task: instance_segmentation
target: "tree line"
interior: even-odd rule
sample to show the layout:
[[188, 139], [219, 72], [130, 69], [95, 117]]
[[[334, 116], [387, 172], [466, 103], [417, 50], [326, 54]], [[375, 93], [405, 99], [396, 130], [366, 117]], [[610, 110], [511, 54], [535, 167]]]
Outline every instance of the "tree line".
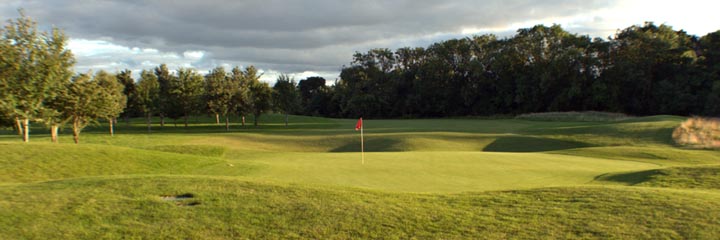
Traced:
[[79, 143], [80, 132], [89, 124], [105, 119], [109, 124], [110, 135], [114, 134], [113, 125], [118, 117], [145, 117], [149, 132], [151, 128], [151, 119], [154, 115], [160, 118], [160, 125], [164, 127], [166, 118], [175, 119], [183, 118], [187, 128], [189, 116], [204, 113], [214, 113], [219, 124], [221, 115], [225, 122], [225, 128], [229, 130], [229, 115], [234, 114], [242, 116], [244, 127], [246, 114], [253, 114], [256, 127], [260, 116], [274, 107], [276, 111], [284, 111], [286, 116], [300, 106], [296, 81], [282, 74], [272, 89], [267, 83], [259, 81], [261, 75], [253, 65], [242, 69], [235, 67], [227, 73], [223, 67], [217, 67], [204, 76], [192, 68], [181, 68], [171, 72], [164, 63], [151, 70], [143, 70], [137, 82], [129, 69], [113, 74], [103, 71], [74, 74], [72, 68], [76, 60], [67, 48], [67, 37], [57, 27], [48, 32], [39, 32], [35, 22], [22, 13], [20, 18], [8, 21], [0, 31], [0, 116], [0, 126], [13, 126], [24, 141], [28, 142], [31, 122], [42, 124], [50, 129], [52, 142], [57, 142], [58, 129], [65, 125], [71, 125], [74, 142]]
[[[127, 97], [127, 107], [122, 115], [126, 118], [144, 116], [147, 121], [148, 130], [150, 130], [152, 116], [160, 116], [160, 125], [164, 127], [166, 118], [175, 119], [183, 118], [187, 128], [189, 116], [198, 114], [209, 113], [215, 115], [217, 123], [220, 124], [220, 116], [224, 119], [226, 129], [229, 130], [229, 115], [236, 114], [243, 117], [243, 126], [245, 125], [244, 117], [247, 113], [255, 116], [254, 126], [258, 126], [258, 120], [263, 113], [271, 110], [274, 90], [267, 83], [259, 81], [261, 75], [254, 66], [249, 66], [244, 69], [235, 66], [229, 73], [222, 67], [217, 67], [204, 76], [193, 69], [187, 68], [181, 68], [172, 73], [164, 63], [152, 70], [143, 70], [138, 81], [133, 80], [130, 70], [121, 71], [117, 76], [118, 81], [124, 85], [124, 92]], [[292, 85], [295, 81], [288, 78], [287, 82]], [[284, 79], [288, 77], [285, 75], [280, 76]], [[279, 78], [278, 83], [284, 81]]]
[[38, 32], [35, 22], [23, 15], [19, 19], [9, 21], [0, 32], [2, 36], [0, 41], [0, 119], [4, 125], [13, 125], [25, 142], [29, 141], [30, 122], [42, 123], [50, 129], [52, 142], [57, 142], [58, 129], [67, 123], [72, 126], [74, 142], [79, 142], [80, 133], [84, 127], [98, 119], [112, 119], [118, 116], [125, 108], [126, 97], [122, 92], [122, 85], [116, 80], [115, 76], [102, 71], [93, 74], [79, 74], [74, 76], [72, 68], [75, 61], [71, 52], [66, 49], [67, 38], [62, 31], [55, 28], [48, 32]]
[[692, 36], [683, 31], [674, 31], [670, 26], [647, 23], [619, 31], [610, 39], [592, 38], [569, 33], [557, 25], [548, 27], [542, 25], [518, 30], [515, 37], [500, 39], [492, 34], [438, 42], [425, 48], [375, 49], [355, 54], [351, 65], [343, 68], [338, 83], [327, 91], [321, 98], [332, 104], [316, 110], [325, 116], [342, 117], [362, 116], [380, 118], [469, 116], [482, 115], [512, 115], [532, 112], [589, 110], [619, 112], [636, 115], [672, 114], [679, 115], [720, 115], [720, 30], [702, 37]]
[[550, 111], [582, 111], [587, 110], [619, 112], [637, 115], [666, 114], [720, 116], [720, 31], [700, 37], [673, 30], [671, 26], [649, 23], [629, 27], [606, 39], [571, 34], [557, 25], [520, 29], [515, 36], [501, 39], [491, 34], [443, 41], [424, 48], [372, 49], [364, 53], [356, 52], [349, 66], [343, 66], [339, 80], [329, 86], [322, 77], [310, 77], [297, 82], [285, 74], [279, 76], [274, 86], [259, 81], [261, 75], [255, 67], [214, 68], [205, 75], [192, 68], [182, 68], [172, 71], [164, 64], [141, 72], [136, 80], [129, 69], [113, 74], [102, 71], [74, 75], [72, 68], [75, 60], [66, 46], [67, 38], [59, 29], [38, 33], [34, 22], [23, 15], [15, 20], [10, 20], [2, 30], [0, 45], [0, 124], [14, 126], [27, 142], [30, 121], [46, 125], [51, 130], [53, 142], [57, 139], [57, 129], [66, 124], [71, 125], [76, 143], [83, 128], [98, 119], [107, 119], [111, 135], [115, 118], [145, 117], [150, 132], [152, 117], [159, 117], [161, 127], [167, 119], [183, 119], [186, 127], [190, 115], [211, 114], [229, 130], [229, 116], [240, 116], [244, 127], [244, 116], [253, 114], [256, 127], [260, 116], [270, 110], [286, 114], [296, 114], [333, 117], [391, 118], [506, 115]]

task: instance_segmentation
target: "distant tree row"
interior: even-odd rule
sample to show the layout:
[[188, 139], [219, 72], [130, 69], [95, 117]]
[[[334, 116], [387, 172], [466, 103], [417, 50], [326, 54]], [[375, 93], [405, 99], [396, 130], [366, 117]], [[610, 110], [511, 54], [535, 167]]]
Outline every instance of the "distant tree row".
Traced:
[[[146, 117], [149, 132], [151, 125], [151, 117], [160, 116], [160, 126], [165, 126], [165, 118], [176, 119], [183, 118], [187, 128], [189, 117], [198, 114], [210, 113], [214, 115], [219, 125], [221, 116], [224, 120], [226, 129], [229, 130], [229, 115], [236, 114], [243, 117], [243, 126], [245, 114], [253, 114], [255, 118], [254, 126], [258, 126], [258, 120], [262, 114], [270, 110], [273, 98], [273, 89], [266, 83], [259, 81], [260, 75], [254, 66], [247, 67], [243, 70], [236, 66], [229, 73], [222, 67], [217, 67], [204, 76], [193, 69], [181, 68], [172, 74], [164, 63], [152, 70], [143, 70], [138, 81], [134, 80], [130, 71], [126, 70], [117, 74], [117, 80], [124, 85], [124, 92], [127, 99], [127, 107], [122, 115], [126, 118], [138, 116]], [[280, 78], [287, 78], [283, 74]], [[293, 84], [288, 78], [288, 83]], [[283, 81], [279, 78], [278, 83]]]
[[74, 75], [72, 67], [75, 61], [71, 52], [66, 49], [67, 37], [59, 30], [54, 28], [49, 32], [38, 32], [35, 22], [21, 13], [21, 18], [10, 20], [0, 31], [0, 122], [0, 126], [13, 126], [24, 141], [28, 142], [31, 122], [42, 123], [50, 129], [52, 142], [57, 142], [58, 129], [67, 124], [72, 126], [74, 142], [79, 143], [80, 132], [89, 124], [103, 118], [109, 123], [110, 135], [114, 134], [113, 125], [119, 116], [129, 117], [144, 116], [147, 120], [148, 132], [151, 126], [151, 117], [159, 115], [161, 127], [165, 125], [165, 118], [176, 119], [183, 118], [186, 128], [191, 115], [210, 113], [214, 114], [219, 125], [221, 115], [225, 121], [225, 128], [229, 130], [229, 115], [236, 114], [243, 117], [247, 114], [253, 114], [256, 127], [261, 115], [273, 107], [287, 114], [296, 112], [300, 99], [295, 81], [282, 74], [273, 89], [267, 83], [259, 82], [260, 75], [255, 67], [250, 66], [242, 70], [237, 66], [228, 73], [221, 67], [215, 68], [204, 76], [193, 69], [181, 68], [172, 73], [164, 63], [152, 70], [143, 70], [137, 82], [128, 69], [115, 74], [100, 71]]
[[127, 99], [127, 107], [121, 115], [127, 119], [133, 117], [143, 116], [147, 119], [148, 131], [151, 125], [150, 119], [154, 116], [160, 117], [160, 125], [164, 126], [166, 118], [176, 119], [184, 118], [186, 127], [188, 118], [193, 115], [202, 114], [213, 114], [218, 125], [223, 118], [225, 129], [229, 130], [229, 116], [234, 115], [241, 117], [243, 127], [245, 123], [245, 115], [250, 114], [254, 116], [254, 125], [257, 126], [261, 115], [269, 111], [284, 113], [287, 127], [289, 114], [317, 115], [330, 115], [326, 109], [332, 88], [326, 85], [326, 80], [321, 77], [309, 77], [298, 82], [282, 73], [271, 88], [268, 83], [259, 81], [261, 75], [254, 66], [249, 66], [244, 69], [236, 66], [228, 72], [222, 67], [216, 67], [203, 76], [192, 69], [178, 69], [175, 74], [171, 73], [164, 63], [152, 70], [143, 70], [138, 81], [133, 80], [130, 70], [125, 70], [117, 74], [117, 78], [124, 86], [124, 92]]
[[531, 112], [596, 110], [642, 115], [663, 114], [720, 116], [720, 31], [701, 37], [689, 35], [683, 31], [675, 31], [670, 26], [648, 24], [626, 28], [607, 40], [571, 34], [556, 25], [549, 27], [540, 25], [526, 29], [520, 29], [514, 37], [502, 39], [489, 35], [449, 40], [433, 44], [426, 48], [375, 49], [355, 54], [351, 65], [343, 68], [339, 81], [332, 87], [322, 86], [311, 91], [304, 91], [303, 102], [307, 114], [337, 117], [354, 117], [361, 116], [379, 118], [414, 117], [435, 117], [507, 114], [511, 115]]
[[31, 121], [41, 123], [50, 128], [52, 141], [57, 142], [58, 128], [66, 123], [71, 123], [75, 142], [79, 142], [79, 136], [82, 129], [97, 118], [112, 119], [123, 111], [125, 101], [121, 86], [113, 76], [103, 72], [99, 72], [93, 76], [84, 73], [74, 77], [72, 67], [75, 61], [71, 53], [66, 48], [67, 37], [55, 27], [49, 32], [39, 33], [36, 29], [36, 23], [21, 13], [21, 17], [15, 20], [10, 20], [0, 31], [0, 106], [0, 118], [5, 124], [14, 126], [25, 142], [29, 141], [29, 126]]

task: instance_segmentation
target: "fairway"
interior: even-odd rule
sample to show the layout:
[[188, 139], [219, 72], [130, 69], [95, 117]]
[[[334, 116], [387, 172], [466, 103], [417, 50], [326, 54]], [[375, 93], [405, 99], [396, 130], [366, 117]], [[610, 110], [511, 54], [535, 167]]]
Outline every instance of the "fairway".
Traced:
[[269, 115], [259, 128], [234, 124], [229, 132], [205, 118], [197, 118], [189, 127], [155, 126], [149, 135], [141, 119], [133, 120], [130, 125], [119, 123], [116, 136], [110, 137], [101, 125], [86, 132], [80, 145], [75, 145], [67, 134], [61, 134], [60, 144], [51, 144], [41, 129], [34, 130], [33, 143], [22, 143], [9, 130], [0, 136], [0, 224], [11, 227], [0, 230], [0, 238], [111, 238], [126, 237], [157, 238], [436, 238], [511, 237], [589, 238], [662, 238], [666, 237], [713, 238], [719, 236], [720, 196], [717, 185], [720, 151], [684, 149], [673, 145], [669, 133], [683, 118], [671, 116], [656, 116], [608, 122], [568, 122], [503, 119], [365, 120], [366, 160], [361, 164], [359, 132], [353, 130], [354, 120], [290, 116], [290, 126], [284, 127], [281, 115]]

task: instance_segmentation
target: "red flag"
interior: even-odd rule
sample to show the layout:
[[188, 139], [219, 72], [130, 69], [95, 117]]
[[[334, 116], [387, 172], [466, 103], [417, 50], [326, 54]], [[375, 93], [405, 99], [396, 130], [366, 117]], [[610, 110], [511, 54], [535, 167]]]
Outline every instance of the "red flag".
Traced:
[[355, 129], [357, 131], [361, 129], [362, 127], [362, 118], [360, 118], [357, 123]]

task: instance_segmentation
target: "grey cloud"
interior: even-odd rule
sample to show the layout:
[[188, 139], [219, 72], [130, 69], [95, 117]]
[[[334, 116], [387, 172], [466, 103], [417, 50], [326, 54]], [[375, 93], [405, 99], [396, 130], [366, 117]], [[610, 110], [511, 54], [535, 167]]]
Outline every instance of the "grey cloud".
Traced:
[[44, 22], [51, 22], [65, 28], [75, 37], [95, 38], [109, 36], [122, 43], [152, 44], [154, 39], [160, 39], [167, 44], [184, 44], [204, 46], [273, 48], [314, 48], [338, 44], [356, 44], [380, 38], [419, 36], [440, 32], [457, 31], [460, 27], [473, 26], [500, 26], [529, 19], [574, 14], [583, 10], [600, 7], [608, 1], [585, 1], [555, 0], [542, 2], [518, 0], [484, 1], [394, 1], [390, 3], [386, 1], [273, 1], [261, 0], [239, 1], [151, 1], [131, 1], [110, 0], [86, 2], [82, 4], [69, 4], [59, 1], [29, 1], [25, 6], [30, 14], [37, 15]]
[[[141, 1], [106, 0], [102, 1], [72, 1], [30, 0], [26, 1], [11, 1], [0, 8], [0, 12], [5, 16], [19, 7], [24, 8], [28, 15], [38, 20], [41, 24], [53, 24], [64, 29], [72, 38], [95, 39], [110, 39], [113, 43], [131, 47], [152, 48], [167, 52], [181, 53], [188, 50], [200, 50], [209, 53], [198, 65], [206, 65], [229, 62], [245, 62], [263, 66], [273, 66], [280, 71], [337, 71], [341, 65], [349, 63], [353, 51], [362, 51], [372, 47], [400, 48], [399, 44], [419, 44], [425, 46], [429, 36], [453, 36], [465, 27], [486, 28], [503, 27], [514, 23], [543, 18], [569, 16], [613, 4], [606, 0], [558, 0], [540, 1], [518, 0], [491, 0], [487, 1], [469, 0], [445, 1], [419, 0], [384, 1], [380, 0], [355, 1], [319, 0], [312, 1], [294, 0], [267, 0], [175, 1], [171, 0]], [[140, 63], [127, 61], [135, 66]]]

